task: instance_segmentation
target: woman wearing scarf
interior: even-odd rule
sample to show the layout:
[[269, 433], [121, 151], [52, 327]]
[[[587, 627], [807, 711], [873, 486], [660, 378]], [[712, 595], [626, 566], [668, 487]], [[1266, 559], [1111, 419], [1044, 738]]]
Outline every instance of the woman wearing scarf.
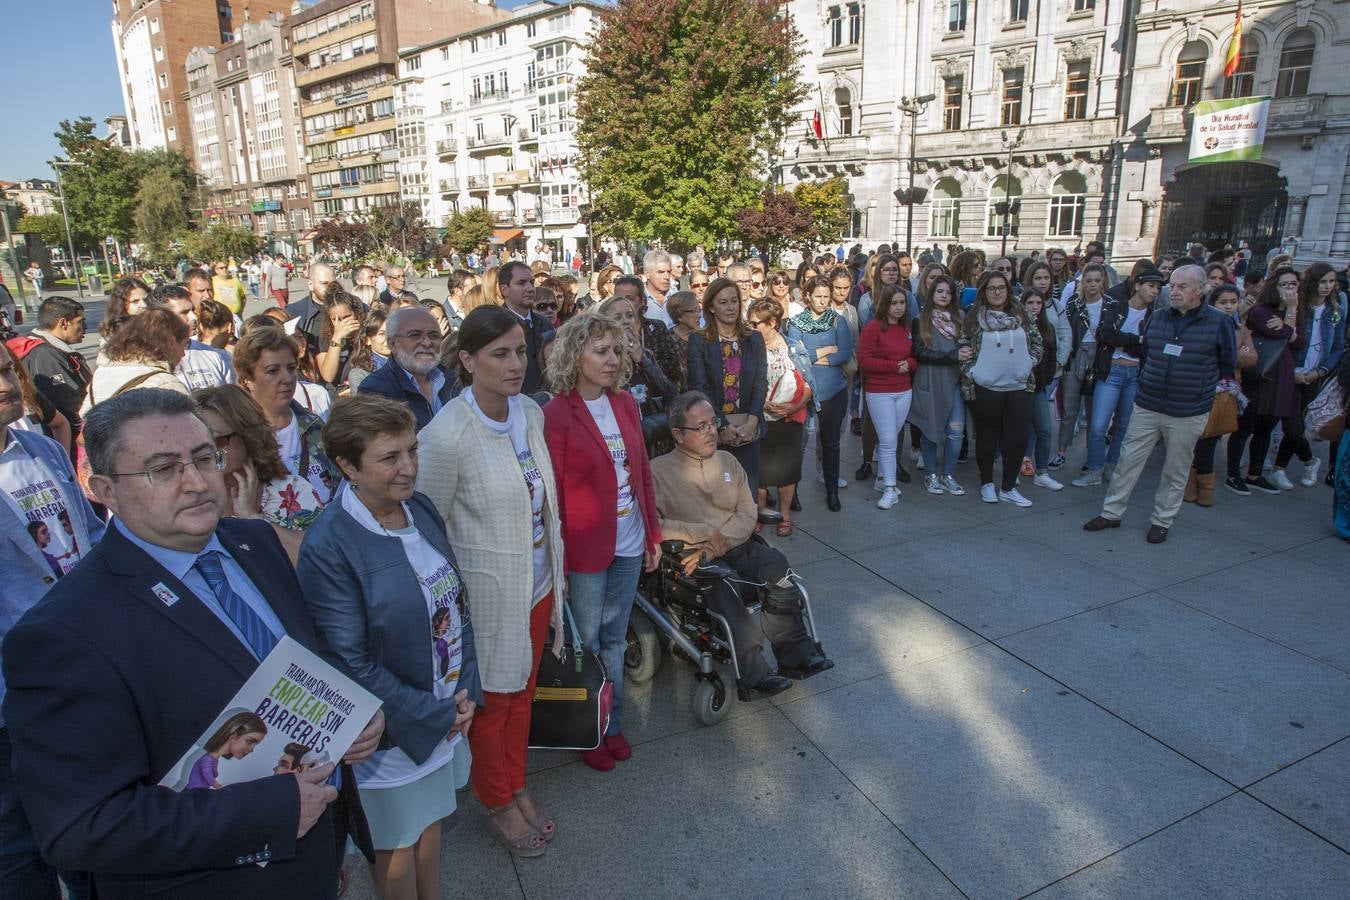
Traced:
[[847, 322], [830, 307], [831, 297], [830, 280], [818, 275], [806, 284], [808, 308], [789, 321], [787, 336], [789, 343], [799, 341], [804, 345], [811, 360], [819, 414], [818, 440], [822, 456], [822, 472], [829, 510], [838, 512], [841, 508], [839, 497], [839, 468], [841, 432], [848, 405], [847, 382], [841, 368], [853, 357], [853, 341]]
[[[1009, 502], [1020, 507], [1030, 507], [1033, 503], [1019, 492], [1016, 483], [1031, 427], [1033, 395], [1036, 389], [1034, 370], [1043, 350], [1041, 334], [1012, 295], [1011, 279], [996, 270], [981, 276], [973, 303], [963, 323], [960, 345], [972, 348], [971, 357], [960, 363], [963, 396], [968, 404], [975, 424], [977, 465], [981, 481], [981, 499], [986, 503]], [[997, 490], [993, 481], [994, 457], [1002, 453], [1002, 479]]]

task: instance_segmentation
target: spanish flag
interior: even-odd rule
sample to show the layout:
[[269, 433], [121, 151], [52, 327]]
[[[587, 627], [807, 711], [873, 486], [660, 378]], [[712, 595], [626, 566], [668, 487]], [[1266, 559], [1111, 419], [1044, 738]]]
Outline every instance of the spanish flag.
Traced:
[[1239, 2], [1227, 51], [1224, 68], [1225, 77], [1232, 77], [1238, 69], [1241, 53], [1242, 37], [1242, 8]]

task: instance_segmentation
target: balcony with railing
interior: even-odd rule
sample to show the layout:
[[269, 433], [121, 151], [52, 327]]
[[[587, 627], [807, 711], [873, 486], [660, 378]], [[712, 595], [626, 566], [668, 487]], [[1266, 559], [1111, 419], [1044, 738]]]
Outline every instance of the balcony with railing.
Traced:
[[439, 111], [441, 115], [452, 113], [454, 111], [455, 101], [449, 99], [441, 100]]
[[511, 146], [512, 138], [510, 134], [489, 134], [481, 137], [477, 136], [467, 136], [466, 141], [466, 147], [472, 153], [478, 154], [485, 153]]
[[474, 175], [469, 175], [467, 179], [467, 186], [470, 191], [487, 191], [490, 186], [490, 177], [484, 174], [476, 174]]
[[458, 153], [458, 140], [455, 138], [444, 138], [436, 141], [436, 152], [439, 157], [452, 157]]
[[517, 141], [522, 145], [538, 144], [539, 138], [537, 130], [528, 126], [518, 127], [516, 133]]
[[473, 107], [508, 99], [509, 94], [509, 90], [496, 90], [492, 91], [486, 91], [470, 96], [469, 105]]
[[459, 193], [460, 185], [457, 178], [443, 178], [438, 180], [438, 190], [443, 195]]

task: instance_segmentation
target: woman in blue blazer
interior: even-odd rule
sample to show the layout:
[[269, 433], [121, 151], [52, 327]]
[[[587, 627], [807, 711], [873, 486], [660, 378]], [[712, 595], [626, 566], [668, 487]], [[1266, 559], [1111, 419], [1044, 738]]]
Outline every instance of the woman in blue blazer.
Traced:
[[702, 306], [706, 327], [689, 335], [687, 388], [703, 393], [710, 400], [717, 417], [719, 445], [733, 454], [745, 469], [752, 494], [758, 490], [759, 449], [764, 430], [763, 410], [767, 392], [767, 354], [763, 337], [745, 322], [739, 288], [730, 279], [718, 278], [706, 289]]
[[439, 898], [441, 820], [456, 810], [455, 791], [468, 782], [469, 754], [464, 741], [477, 706], [483, 702], [467, 600], [441, 516], [427, 498], [413, 491], [418, 471], [414, 417], [405, 405], [376, 395], [358, 394], [337, 400], [322, 433], [326, 449], [346, 478], [337, 494], [306, 534], [295, 569], [322, 641], [336, 655], [339, 668], [382, 700], [388, 744], [355, 769], [376, 852], [373, 877], [382, 896]]

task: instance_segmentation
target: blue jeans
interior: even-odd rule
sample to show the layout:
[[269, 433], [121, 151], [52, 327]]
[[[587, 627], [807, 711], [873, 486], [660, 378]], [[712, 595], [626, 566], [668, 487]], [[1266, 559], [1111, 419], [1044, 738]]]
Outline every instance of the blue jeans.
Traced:
[[614, 703], [607, 734], [616, 734], [622, 730], [620, 724], [623, 701], [624, 659], [627, 643], [627, 631], [643, 560], [643, 556], [627, 557], [616, 556], [607, 569], [594, 573], [569, 573], [567, 577], [569, 602], [584, 644], [599, 656], [614, 687]]
[[1033, 394], [1032, 417], [1032, 429], [1029, 437], [1026, 455], [1033, 458], [1037, 474], [1046, 474], [1051, 450], [1052, 408], [1051, 385], [1037, 391]]
[[[41, 858], [29, 820], [19, 801], [14, 783], [11, 762], [12, 747], [7, 727], [0, 725], [0, 896], [37, 900], [62, 900], [56, 870]], [[62, 880], [66, 881], [71, 900], [85, 900], [89, 895], [86, 876], [62, 873]]]
[[[1102, 469], [1105, 463], [1116, 465], [1119, 461], [1121, 449], [1130, 420], [1138, 388], [1139, 366], [1113, 365], [1106, 381], [1098, 380], [1093, 394], [1091, 421], [1087, 446], [1087, 468], [1094, 471]], [[1114, 415], [1116, 421], [1109, 450], [1106, 446], [1106, 435]]]
[[[965, 437], [965, 405], [958, 386], [954, 389], [955, 395], [954, 402], [945, 427], [944, 440], [944, 449], [941, 476], [954, 476], [963, 441]], [[921, 433], [920, 448], [926, 474], [939, 475], [937, 464], [937, 443]]]

